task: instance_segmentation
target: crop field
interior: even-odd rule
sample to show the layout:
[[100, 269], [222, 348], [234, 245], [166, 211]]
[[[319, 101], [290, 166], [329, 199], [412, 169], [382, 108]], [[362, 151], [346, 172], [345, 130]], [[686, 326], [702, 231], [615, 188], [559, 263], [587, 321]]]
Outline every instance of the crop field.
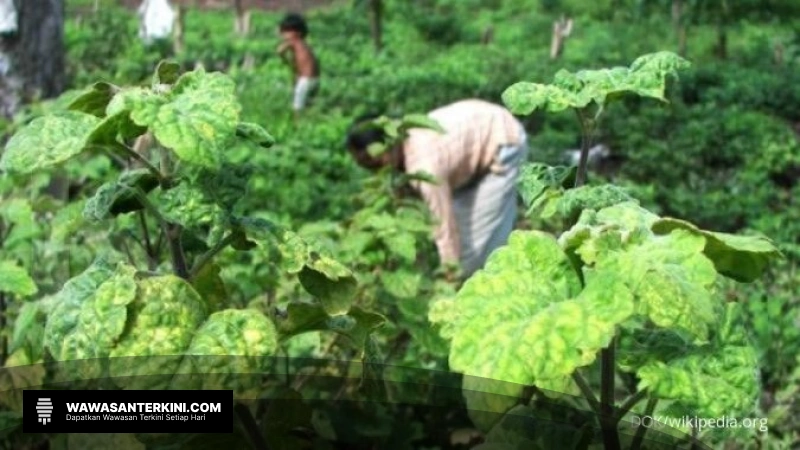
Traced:
[[[50, 31], [26, 25], [22, 1], [17, 32], [2, 32], [0, 107], [0, 449], [386, 449], [391, 450], [634, 449], [790, 450], [800, 448], [800, 16], [797, 0], [512, 0], [172, 1], [177, 18], [167, 37], [146, 43], [140, 38], [139, 1], [30, 0], [57, 6]], [[433, 232], [439, 220], [410, 186], [431, 181], [425, 175], [363, 169], [348, 151], [347, 135], [357, 117], [377, 113], [387, 150], [418, 128], [438, 128], [427, 112], [462, 99], [482, 99], [507, 108], [526, 129], [529, 149], [516, 184], [518, 206], [514, 230], [480, 270], [460, 280], [440, 258]], [[24, 432], [23, 390], [72, 390], [233, 390], [233, 433], [154, 432]], [[279, 22], [290, 11], [303, 13], [320, 70], [319, 85], [305, 110], [293, 112], [294, 73], [279, 54]]]

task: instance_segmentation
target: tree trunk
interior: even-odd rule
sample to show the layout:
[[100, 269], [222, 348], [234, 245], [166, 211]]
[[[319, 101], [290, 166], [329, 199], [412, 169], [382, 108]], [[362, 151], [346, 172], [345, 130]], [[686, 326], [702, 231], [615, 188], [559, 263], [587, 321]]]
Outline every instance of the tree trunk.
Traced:
[[239, 36], [246, 36], [249, 32], [249, 26], [250, 18], [248, 12], [244, 7], [242, 0], [234, 0], [235, 19], [234, 26], [235, 33]]
[[[18, 16], [18, 28], [16, 33], [2, 36], [1, 40], [0, 51], [9, 63], [8, 70], [0, 80], [0, 111], [5, 118], [10, 119], [15, 115], [23, 104], [41, 100], [55, 98], [63, 92], [66, 84], [63, 34], [64, 26], [64, 0], [13, 0]], [[54, 176], [47, 192], [59, 199], [66, 200], [68, 192], [68, 180], [62, 176]]]
[[177, 56], [181, 54], [185, 48], [184, 41], [185, 18], [186, 6], [182, 3], [177, 5], [175, 19], [173, 29], [173, 54]]
[[678, 54], [682, 56], [686, 56], [686, 38], [687, 31], [684, 23], [683, 10], [683, 0], [672, 0], [672, 18], [673, 26], [678, 42]]
[[4, 86], [0, 98], [3, 104], [3, 112], [9, 119], [19, 109], [15, 98], [26, 103], [34, 100], [54, 98], [61, 94], [65, 87], [65, 68], [63, 36], [64, 8], [64, 0], [15, 0], [14, 4], [18, 13], [18, 32], [10, 36], [3, 36], [1, 50], [9, 59], [10, 64], [9, 71], [3, 78], [3, 85], [11, 84], [17, 87], [9, 89]]
[[376, 52], [380, 52], [382, 48], [382, 33], [383, 5], [383, 0], [369, 0], [370, 14], [370, 18], [371, 32]]
[[562, 54], [566, 38], [571, 34], [573, 24], [573, 20], [562, 17], [553, 23], [553, 31], [551, 41], [551, 49], [550, 53], [551, 59], [557, 59]]

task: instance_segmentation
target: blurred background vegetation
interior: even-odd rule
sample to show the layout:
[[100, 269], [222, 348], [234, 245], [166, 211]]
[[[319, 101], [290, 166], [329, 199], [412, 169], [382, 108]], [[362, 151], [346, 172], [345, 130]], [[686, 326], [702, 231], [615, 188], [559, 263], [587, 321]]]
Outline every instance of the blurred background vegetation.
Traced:
[[[647, 207], [661, 214], [684, 218], [711, 230], [765, 234], [777, 242], [787, 258], [759, 283], [731, 287], [727, 296], [746, 305], [753, 335], [761, 355], [762, 400], [757, 415], [769, 418], [769, 433], [748, 432], [738, 440], [718, 444], [725, 449], [784, 449], [800, 447], [800, 274], [800, 144], [800, 1], [786, 0], [382, 0], [380, 47], [375, 43], [375, 1], [243, 2], [250, 26], [246, 33], [235, 33], [236, 2], [184, 2], [184, 35], [178, 49], [170, 41], [147, 47], [138, 39], [136, 10], [114, 1], [66, 0], [65, 25], [67, 88], [80, 89], [100, 79], [123, 85], [147, 82], [158, 60], [171, 57], [190, 69], [198, 66], [228, 72], [238, 83], [244, 119], [264, 125], [279, 143], [263, 153], [234, 155], [235, 160], [256, 165], [257, 172], [244, 207], [249, 213], [278, 220], [327, 245], [340, 259], [365, 273], [420, 268], [411, 263], [393, 261], [392, 255], [403, 252], [386, 239], [386, 245], [366, 253], [340, 240], [342, 229], [376, 230], [378, 220], [365, 221], [364, 173], [355, 166], [343, 149], [344, 131], [354, 117], [368, 111], [399, 113], [423, 112], [458, 99], [477, 97], [500, 103], [501, 92], [516, 81], [549, 82], [557, 69], [597, 68], [628, 64], [639, 55], [660, 50], [678, 51], [694, 64], [669, 89], [669, 104], [634, 99], [613, 105], [597, 137], [612, 153], [591, 170], [591, 182], [610, 180], [631, 190]], [[397, 302], [398, 294], [374, 279], [371, 294], [395, 324], [383, 336], [390, 363], [436, 369], [446, 368], [446, 348], [427, 328], [425, 302], [436, 290], [419, 288], [413, 301]], [[279, 42], [275, 27], [281, 16], [296, 6], [302, 7], [310, 25], [309, 41], [322, 63], [320, 93], [297, 126], [292, 121], [290, 106], [292, 77], [274, 51]], [[88, 265], [93, 247], [75, 250], [75, 243], [96, 241], [98, 230], [81, 228], [78, 205], [57, 212], [48, 248], [29, 252], [47, 257], [67, 253], [70, 267], [63, 273], [48, 267], [38, 269], [45, 291]], [[571, 115], [535, 115], [524, 120], [531, 138], [531, 160], [562, 164], [564, 150], [578, 148], [580, 138]], [[232, 260], [225, 274], [242, 305], [263, 298], [297, 295], [299, 291], [260, 261]], [[88, 173], [111, 174], [107, 161], [87, 159], [64, 168], [70, 179], [70, 203], [76, 205], [98, 186], [82, 182]], [[37, 114], [64, 106], [63, 100], [32, 103], [2, 127], [6, 135]], [[550, 56], [554, 21], [570, 17], [574, 24], [557, 58]], [[333, 350], [325, 342], [297, 342], [296, 354], [320, 355]], [[24, 189], [32, 198], [45, 191], [42, 181], [24, 180]], [[419, 248], [434, 254], [424, 232], [412, 236]], [[526, 220], [523, 226], [548, 226]]]

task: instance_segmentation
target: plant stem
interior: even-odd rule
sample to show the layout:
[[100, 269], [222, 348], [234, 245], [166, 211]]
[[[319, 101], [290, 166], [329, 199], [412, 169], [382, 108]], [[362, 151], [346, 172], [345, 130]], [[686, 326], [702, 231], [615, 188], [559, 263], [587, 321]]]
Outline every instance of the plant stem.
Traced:
[[142, 155], [135, 151], [131, 148], [125, 145], [120, 145], [115, 148], [119, 148], [126, 155], [138, 161], [154, 175], [159, 180], [159, 184], [163, 186], [166, 184], [167, 180], [163, 173], [148, 160]]
[[143, 247], [148, 257], [148, 261], [153, 258], [153, 250], [146, 220], [144, 213], [140, 209], [139, 214], [140, 223], [143, 235]]
[[[5, 330], [6, 328], [6, 300], [5, 293], [0, 292], [0, 329]], [[7, 358], [7, 339], [4, 333], [0, 339], [0, 365], [4, 366]]]
[[206, 264], [212, 260], [214, 256], [215, 256], [223, 250], [236, 239], [233, 234], [229, 234], [211, 249], [200, 256], [194, 265], [190, 272], [190, 277], [194, 278]]
[[573, 373], [572, 377], [581, 391], [584, 396], [590, 404], [594, 412], [599, 415], [601, 413], [600, 404], [594, 393], [591, 388], [587, 382], [577, 370]]
[[617, 411], [617, 415], [616, 419], [617, 423], [640, 401], [646, 397], [647, 397], [648, 393], [647, 389], [642, 389], [627, 399]]
[[143, 191], [137, 187], [132, 189], [135, 195], [149, 212], [155, 216], [161, 227], [164, 235], [168, 242], [172, 259], [173, 270], [175, 275], [185, 280], [189, 280], [189, 273], [180, 240], [182, 230], [180, 225], [172, 224], [168, 223], [161, 213], [158, 210], [147, 198]]
[[618, 450], [621, 448], [617, 428], [617, 423], [614, 412], [615, 407], [614, 403], [615, 367], [615, 354], [616, 338], [613, 338], [609, 346], [601, 351], [601, 378], [600, 421], [605, 450]]
[[[630, 450], [639, 450], [643, 442], [645, 434], [648, 428], [640, 424], [635, 434], [633, 440], [631, 444]], [[646, 405], [644, 415], [647, 417], [652, 416], [652, 414], [655, 409], [658, 399], [654, 397], [651, 397]]]
[[269, 446], [260, 432], [258, 426], [249, 409], [244, 404], [236, 403], [234, 410], [250, 439], [253, 445], [256, 450], [269, 450]]

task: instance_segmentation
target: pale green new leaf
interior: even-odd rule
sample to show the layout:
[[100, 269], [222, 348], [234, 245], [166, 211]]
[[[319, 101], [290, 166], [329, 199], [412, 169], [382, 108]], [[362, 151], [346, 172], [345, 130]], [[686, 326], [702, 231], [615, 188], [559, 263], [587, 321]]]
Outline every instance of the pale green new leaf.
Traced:
[[64, 162], [78, 154], [84, 149], [88, 136], [101, 120], [92, 115], [74, 111], [65, 111], [37, 118], [21, 129], [10, 138], [0, 160], [0, 170], [11, 173], [28, 174]]
[[770, 239], [760, 236], [743, 236], [702, 230], [688, 222], [677, 219], [665, 218], [655, 222], [652, 226], [653, 232], [660, 235], [666, 234], [676, 229], [682, 229], [706, 238], [705, 255], [712, 260], [718, 272], [739, 282], [752, 282], [759, 278], [768, 266], [770, 262], [783, 256]]
[[25, 268], [12, 261], [0, 261], [0, 292], [2, 292], [23, 297], [32, 296], [38, 292], [38, 287]]

